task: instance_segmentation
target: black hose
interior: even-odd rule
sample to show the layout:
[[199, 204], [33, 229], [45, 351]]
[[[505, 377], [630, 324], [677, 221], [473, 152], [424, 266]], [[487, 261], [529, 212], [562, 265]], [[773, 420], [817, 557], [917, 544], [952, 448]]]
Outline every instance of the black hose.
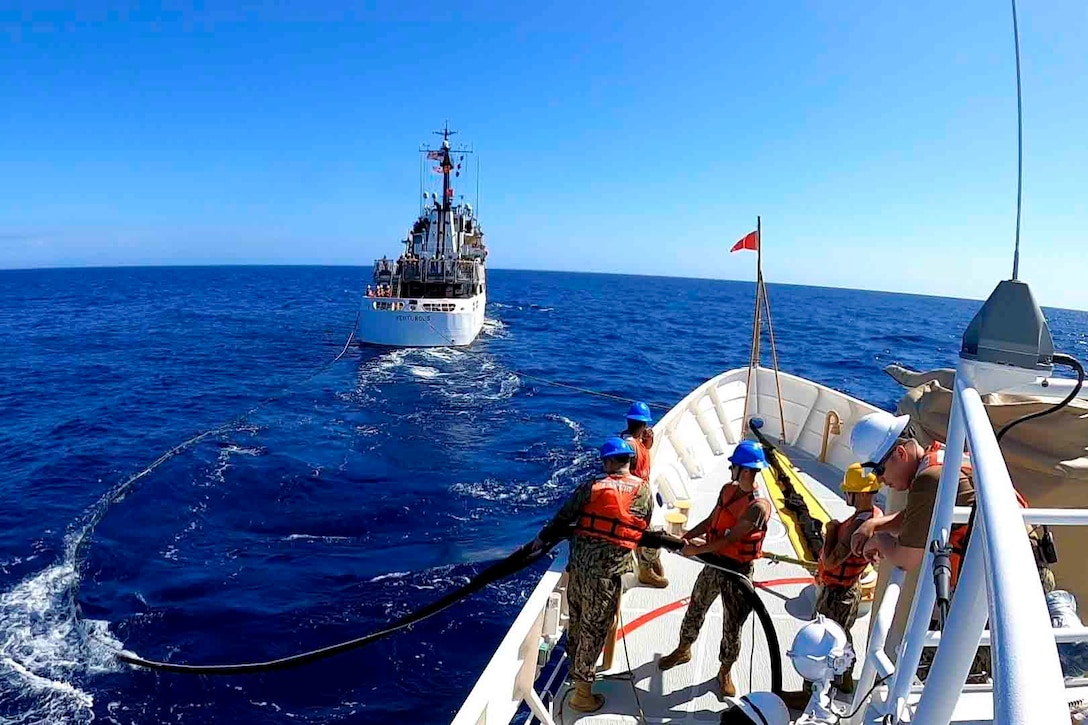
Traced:
[[[1003, 437], [1014, 427], [1022, 423], [1049, 415], [1066, 407], [1075, 399], [1082, 389], [1085, 378], [1085, 370], [1080, 361], [1070, 355], [1055, 353], [1052, 358], [1054, 362], [1073, 368], [1077, 374], [1077, 380], [1071, 392], [1060, 402], [1044, 410], [1022, 416], [1004, 425], [996, 434], [996, 439], [999, 445]], [[977, 497], [971, 508], [961, 554], [965, 557], [968, 544], [974, 529], [977, 509]], [[1054, 547], [1052, 535], [1048, 526], [1044, 525], [1041, 527], [1043, 539], [1049, 548], [1049, 557], [1044, 557], [1047, 563], [1056, 563], [1057, 557]]]
[[[263, 673], [294, 668], [368, 645], [437, 614], [495, 582], [513, 575], [538, 561], [564, 538], [545, 543], [543, 548], [534, 550], [527, 544], [507, 557], [485, 568], [467, 583], [432, 603], [402, 617], [385, 628], [357, 638], [318, 649], [273, 660], [247, 663], [212, 665], [192, 665], [148, 660], [133, 654], [122, 652], [116, 654], [117, 659], [131, 665], [159, 671], [204, 675], [234, 675]], [[640, 544], [648, 548], [667, 548], [678, 551], [686, 543], [663, 532], [646, 531]]]
[[[519, 572], [541, 559], [563, 539], [546, 543], [542, 548], [535, 550], [529, 545], [522, 547], [506, 558], [484, 569], [465, 585], [449, 593], [438, 600], [397, 620], [387, 627], [358, 638], [306, 652], [273, 660], [247, 663], [212, 665], [193, 665], [149, 660], [130, 653], [120, 652], [116, 654], [117, 659], [130, 665], [158, 671], [202, 675], [238, 675], [263, 673], [294, 668], [365, 646], [438, 614], [490, 584]], [[767, 637], [771, 658], [772, 691], [782, 693], [782, 667], [780, 646], [770, 615], [748, 577], [728, 568], [728, 560], [712, 555], [704, 555], [696, 559], [707, 565], [724, 572], [738, 581], [746, 598], [759, 619]], [[662, 532], [645, 531], [640, 545], [649, 548], [663, 548], [678, 552], [687, 542]]]
[[[771, 665], [772, 692], [779, 695], [783, 692], [783, 672], [781, 648], [771, 616], [749, 577], [735, 570], [736, 563], [727, 558], [712, 554], [705, 554], [694, 558], [702, 563], [726, 574], [737, 581], [740, 585], [746, 599], [759, 619], [767, 639]], [[642, 534], [641, 545], [650, 548], [662, 548], [678, 553], [688, 542], [663, 532], [647, 531]]]
[[269, 661], [237, 664], [209, 665], [191, 665], [149, 660], [127, 653], [117, 653], [117, 659], [131, 665], [161, 671], [205, 675], [232, 675], [261, 673], [289, 669], [310, 663], [365, 646], [437, 614], [475, 593], [487, 585], [510, 576], [540, 560], [559, 541], [555, 541], [541, 550], [534, 551], [528, 546], [522, 547], [506, 558], [486, 568], [471, 579], [469, 583], [418, 610], [402, 617], [384, 629], [350, 640], [311, 651]]
[[997, 432], [996, 438], [999, 443], [1006, 433], [1014, 427], [1022, 423], [1049, 415], [1069, 405], [1077, 396], [1082, 389], [1085, 378], [1085, 370], [1082, 364], [1074, 357], [1056, 352], [1053, 356], [1054, 362], [1073, 368], [1077, 373], [1078, 379], [1072, 391], [1060, 402], [1046, 409], [1020, 417], [1008, 423]]
[[766, 607], [748, 576], [730, 568], [729, 560], [709, 553], [695, 558], [705, 564], [724, 573], [734, 579], [740, 586], [745, 598], [751, 606], [758, 618], [766, 636], [771, 669], [771, 691], [775, 694], [781, 696], [783, 692], [783, 670], [781, 649], [773, 621]]

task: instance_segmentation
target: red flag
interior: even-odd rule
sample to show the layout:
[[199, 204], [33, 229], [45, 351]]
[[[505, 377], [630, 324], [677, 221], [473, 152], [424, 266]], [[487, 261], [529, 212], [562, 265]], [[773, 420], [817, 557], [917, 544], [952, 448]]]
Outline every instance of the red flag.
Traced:
[[759, 246], [759, 235], [758, 231], [752, 231], [740, 240], [731, 248], [730, 253], [743, 250], [758, 250]]

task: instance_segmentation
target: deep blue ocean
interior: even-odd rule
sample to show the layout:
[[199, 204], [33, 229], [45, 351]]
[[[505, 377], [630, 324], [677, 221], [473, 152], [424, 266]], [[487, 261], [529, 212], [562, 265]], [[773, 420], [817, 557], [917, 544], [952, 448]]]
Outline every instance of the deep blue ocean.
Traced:
[[[359, 636], [439, 596], [531, 537], [576, 483], [595, 471], [595, 445], [621, 427], [626, 405], [521, 378], [514, 370], [626, 397], [673, 404], [700, 381], [747, 362], [754, 284], [738, 282], [492, 270], [485, 330], [468, 353], [450, 349], [396, 350], [356, 347], [312, 377], [340, 352], [350, 332], [368, 268], [224, 267], [0, 271], [0, 722], [209, 723], [448, 723], [535, 582], [532, 571], [490, 588], [448, 613], [365, 649], [285, 673], [253, 677], [203, 678], [136, 671], [113, 663], [110, 649], [122, 646], [145, 657], [195, 663], [265, 660]], [[781, 368], [892, 409], [902, 391], [881, 369], [891, 361], [922, 369], [954, 364], [962, 330], [981, 303], [928, 297], [770, 285]], [[1088, 313], [1047, 310], [1059, 350], [1088, 356]], [[259, 410], [165, 460], [131, 485], [127, 497], [103, 510], [94, 508], [103, 496], [185, 440], [233, 419], [272, 396]]]

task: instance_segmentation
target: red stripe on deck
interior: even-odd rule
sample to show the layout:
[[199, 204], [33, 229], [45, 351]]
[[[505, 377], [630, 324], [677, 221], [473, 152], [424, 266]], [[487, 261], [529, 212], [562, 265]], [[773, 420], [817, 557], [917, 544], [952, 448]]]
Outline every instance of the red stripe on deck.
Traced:
[[[617, 639], [622, 638], [655, 619], [688, 605], [690, 598], [683, 598], [643, 614], [628, 623], [617, 632]], [[753, 582], [754, 586], [765, 589], [795, 584], [806, 584], [814, 582], [812, 577], [794, 577]]]
[[646, 613], [633, 620], [617, 632], [617, 639], [622, 638], [642, 626], [655, 619], [668, 613], [687, 606], [691, 598], [683, 598]]

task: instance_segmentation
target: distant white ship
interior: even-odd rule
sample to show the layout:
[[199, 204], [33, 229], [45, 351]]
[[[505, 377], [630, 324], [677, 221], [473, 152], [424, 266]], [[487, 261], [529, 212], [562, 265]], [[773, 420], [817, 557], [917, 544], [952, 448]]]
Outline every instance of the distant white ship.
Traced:
[[455, 133], [447, 127], [437, 133], [444, 137], [439, 149], [421, 149], [428, 160], [438, 162], [434, 170], [442, 175], [442, 195], [424, 193], [422, 212], [403, 241], [404, 251], [395, 261], [383, 257], [375, 262], [372, 282], [362, 300], [357, 337], [363, 342], [380, 345], [413, 347], [462, 346], [473, 342], [483, 326], [486, 300], [486, 250], [482, 230], [470, 204], [455, 203], [451, 174], [459, 175], [464, 151], [451, 149], [449, 138]]

